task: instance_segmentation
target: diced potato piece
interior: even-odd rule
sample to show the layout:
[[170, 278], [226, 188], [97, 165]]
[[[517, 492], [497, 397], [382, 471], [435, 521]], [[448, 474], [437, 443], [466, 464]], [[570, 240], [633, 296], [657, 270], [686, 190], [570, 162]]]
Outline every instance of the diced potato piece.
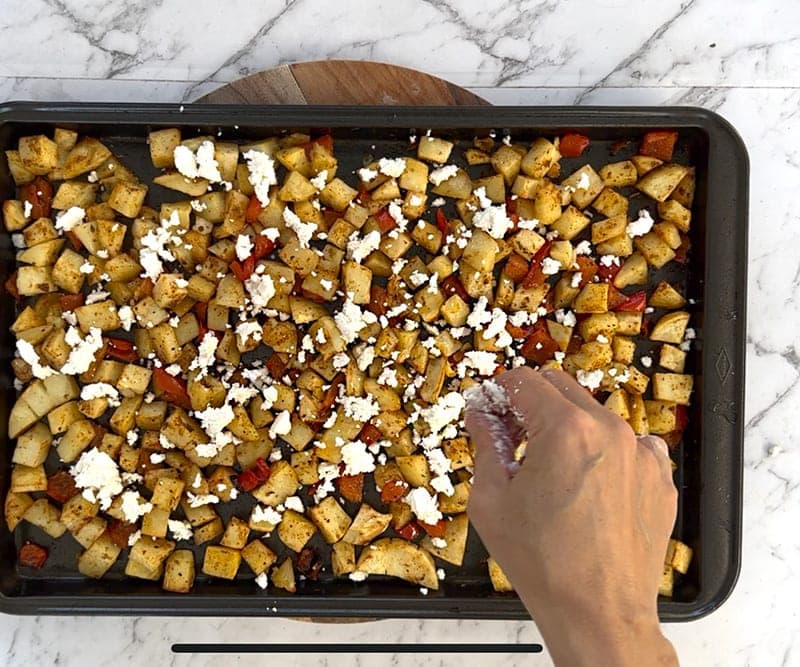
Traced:
[[39, 422], [19, 437], [16, 444], [13, 455], [12, 462], [30, 467], [36, 467], [42, 465], [47, 457], [53, 438], [51, 433], [47, 426], [43, 423]]
[[288, 547], [296, 552], [300, 552], [302, 549], [317, 530], [316, 526], [311, 521], [301, 514], [292, 510], [288, 509], [284, 511], [282, 520], [278, 526], [277, 530], [280, 540]]
[[609, 292], [607, 283], [588, 283], [575, 298], [573, 304], [573, 308], [576, 313], [605, 313], [608, 309], [608, 296]]
[[277, 555], [259, 539], [255, 539], [245, 546], [241, 552], [242, 557], [255, 575], [259, 575], [267, 571], [277, 560]]
[[327, 543], [331, 544], [338, 542], [347, 532], [351, 524], [351, 518], [334, 498], [330, 496], [324, 499], [316, 506], [309, 508], [309, 514]]
[[669, 401], [683, 405], [689, 405], [691, 393], [693, 388], [693, 375], [671, 373], [653, 373], [653, 395], [656, 400]]
[[43, 135], [20, 137], [18, 149], [19, 151], [19, 156], [25, 168], [30, 172], [37, 175], [42, 175], [46, 174], [56, 167], [58, 163], [58, 149], [57, 145], [54, 141]]
[[454, 145], [453, 142], [444, 139], [431, 136], [424, 136], [419, 139], [418, 146], [417, 157], [421, 160], [438, 164], [445, 164], [448, 160]]
[[148, 189], [146, 185], [125, 181], [117, 181], [112, 190], [109, 198], [108, 203], [112, 208], [128, 218], [133, 218], [137, 216], [144, 202]]
[[492, 270], [496, 261], [499, 249], [495, 240], [488, 234], [482, 230], [474, 230], [472, 235], [463, 251], [462, 261], [481, 272], [486, 272]]
[[238, 572], [241, 561], [241, 555], [240, 551], [222, 546], [208, 546], [206, 548], [202, 568], [202, 572], [209, 576], [231, 580], [235, 578]]
[[239, 550], [243, 549], [247, 543], [248, 538], [250, 533], [250, 529], [248, 523], [236, 517], [231, 517], [226, 528], [220, 543], [223, 546]]
[[673, 286], [666, 282], [662, 281], [655, 288], [650, 298], [648, 303], [651, 307], [673, 309], [682, 308], [686, 303], [685, 299]]
[[669, 433], [676, 429], [676, 416], [675, 403], [661, 400], [645, 400], [645, 408], [651, 433], [661, 435]]
[[613, 238], [625, 232], [627, 225], [627, 215], [622, 214], [592, 223], [592, 244], [598, 244]]
[[647, 172], [638, 182], [637, 188], [652, 198], [659, 202], [665, 202], [688, 172], [688, 168], [674, 163], [667, 163], [659, 166]]
[[614, 286], [619, 289], [632, 285], [646, 285], [648, 278], [648, 268], [647, 261], [639, 252], [635, 252], [626, 259], [613, 281]]
[[491, 556], [487, 561], [487, 563], [490, 580], [495, 591], [500, 592], [511, 592], [514, 590], [510, 581], [499, 565]]
[[4, 507], [4, 513], [7, 529], [12, 532], [23, 519], [24, 514], [34, 501], [32, 497], [26, 493], [22, 493], [9, 491], [6, 496]]
[[94, 541], [78, 558], [78, 569], [81, 574], [87, 577], [98, 579], [102, 578], [115, 562], [119, 556], [121, 549], [117, 547], [107, 534], [103, 534]]
[[357, 190], [352, 188], [339, 178], [333, 178], [319, 194], [320, 201], [323, 205], [328, 206], [338, 211], [342, 211], [346, 209], [350, 203], [358, 194]]
[[296, 593], [295, 575], [291, 558], [287, 558], [277, 567], [273, 568], [270, 579], [275, 586], [290, 593]]
[[629, 401], [630, 413], [629, 424], [636, 435], [645, 435], [649, 434], [649, 426], [646, 413], [645, 404], [640, 394], [629, 394]]
[[173, 552], [167, 559], [165, 566], [162, 587], [167, 591], [175, 593], [189, 593], [194, 583], [195, 573], [195, 563], [193, 551], [181, 549]]
[[426, 536], [421, 542], [421, 546], [439, 558], [454, 565], [458, 566], [462, 565], [468, 534], [469, 522], [466, 513], [462, 513], [453, 517], [448, 521], [445, 522], [445, 533], [442, 539], [446, 541], [446, 546], [438, 546], [434, 544], [430, 536]]
[[668, 343], [679, 344], [683, 342], [690, 315], [687, 311], [676, 311], [664, 315], [655, 325], [650, 335], [651, 340]]
[[672, 223], [682, 232], [687, 233], [689, 232], [691, 221], [691, 211], [673, 198], [668, 200], [658, 203], [658, 212], [659, 216], [663, 221]]
[[686, 353], [677, 347], [667, 344], [665, 344], [660, 347], [659, 362], [660, 366], [675, 373], [683, 373], [685, 368]]
[[649, 264], [656, 268], [660, 268], [670, 261], [675, 258], [675, 252], [664, 241], [657, 233], [653, 231], [635, 239], [634, 244], [639, 252], [643, 255]]
[[534, 178], [541, 178], [546, 175], [553, 165], [557, 163], [561, 156], [555, 145], [549, 141], [543, 138], [537, 138], [531, 145], [531, 147], [522, 159], [521, 166], [521, 170], [526, 174]]
[[351, 544], [344, 542], [338, 542], [332, 545], [332, 553], [331, 557], [333, 572], [334, 576], [342, 576], [355, 571], [355, 547]]
[[39, 528], [53, 538], [58, 538], [66, 532], [66, 528], [60, 520], [60, 511], [45, 498], [41, 498], [34, 501], [32, 505], [24, 512], [23, 517], [26, 521]]

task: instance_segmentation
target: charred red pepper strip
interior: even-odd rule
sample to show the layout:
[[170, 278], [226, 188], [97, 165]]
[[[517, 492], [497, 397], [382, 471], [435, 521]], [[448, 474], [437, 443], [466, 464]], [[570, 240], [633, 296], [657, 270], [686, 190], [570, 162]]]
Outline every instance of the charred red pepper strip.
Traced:
[[437, 208], [435, 214], [436, 224], [442, 235], [444, 241], [445, 237], [451, 234], [451, 230], [449, 222], [441, 208]]
[[269, 479], [271, 472], [270, 466], [267, 463], [263, 457], [258, 457], [251, 469], [259, 482], [264, 483]]
[[579, 157], [589, 145], [590, 141], [587, 136], [575, 133], [573, 134], [567, 134], [561, 137], [559, 144], [559, 151], [563, 157], [570, 158]]
[[374, 425], [370, 423], [366, 423], [358, 435], [358, 439], [365, 443], [367, 445], [371, 445], [381, 439], [382, 435], [381, 431]]
[[520, 348], [520, 353], [527, 359], [538, 365], [541, 365], [552, 359], [556, 351], [560, 349], [558, 344], [550, 335], [544, 320], [538, 320], [534, 326], [532, 332], [525, 341]]
[[47, 549], [32, 542], [26, 542], [19, 550], [18, 560], [20, 565], [40, 569], [44, 564], [48, 557], [48, 553]]
[[71, 311], [83, 305], [85, 300], [84, 294], [80, 293], [78, 294], [69, 294], [59, 295], [59, 305], [62, 311]]
[[645, 291], [639, 291], [630, 295], [621, 303], [617, 307], [612, 310], [619, 312], [636, 312], [643, 313], [647, 304], [647, 297]]
[[666, 162], [671, 161], [674, 151], [674, 147], [678, 137], [678, 131], [662, 131], [650, 131], [644, 135], [639, 149], [639, 153], [646, 156], [653, 157]]
[[251, 224], [257, 221], [259, 215], [264, 210], [259, 199], [258, 199], [256, 195], [252, 195], [247, 206], [245, 218], [247, 223]]
[[130, 536], [138, 529], [136, 523], [130, 523], [116, 519], [110, 521], [106, 530], [107, 535], [116, 546], [122, 549], [127, 549]]
[[162, 368], [153, 368], [153, 384], [156, 391], [163, 399], [185, 409], [191, 409], [191, 404], [187, 389], [186, 382], [181, 378], [172, 376]]
[[120, 338], [106, 337], [107, 347], [107, 355], [113, 358], [131, 363], [139, 360], [139, 356], [132, 342]]
[[422, 532], [420, 525], [413, 521], [412, 521], [397, 529], [396, 530], [397, 534], [401, 537], [409, 541], [416, 539]]
[[522, 286], [528, 288], [542, 284], [546, 281], [546, 277], [542, 270], [542, 264], [544, 259], [549, 256], [552, 246], [552, 241], [546, 241], [537, 252], [532, 259], [527, 275], [522, 279]]
[[53, 188], [50, 182], [45, 178], [41, 176], [37, 176], [32, 182], [22, 186], [20, 190], [20, 198], [23, 202], [27, 201], [31, 206], [30, 219], [34, 220], [40, 218], [50, 216], [53, 197]]
[[47, 488], [46, 492], [48, 496], [59, 503], [63, 503], [76, 495], [79, 491], [71, 474], [65, 470], [60, 470], [49, 477], [47, 481]]
[[681, 431], [681, 432], [685, 430], [688, 424], [688, 410], [686, 406], [682, 405], [676, 405], [675, 409], [676, 423], [676, 430]]
[[628, 296], [621, 292], [611, 285], [608, 285], [608, 294], [607, 307], [609, 311], [617, 311], [619, 307], [628, 302]]
[[253, 256], [256, 261], [268, 255], [275, 249], [275, 242], [271, 240], [262, 234], [257, 234], [255, 235]]
[[597, 267], [597, 274], [601, 281], [608, 282], [612, 282], [621, 269], [621, 265], [612, 264], [609, 266], [601, 265]]
[[596, 262], [590, 258], [582, 255], [577, 257], [576, 262], [578, 266], [577, 272], [581, 273], [581, 280], [578, 286], [582, 289], [584, 287], [589, 283], [593, 281], [594, 277], [599, 273], [599, 268]]
[[431, 537], [436, 537], [440, 538], [444, 536], [446, 532], [446, 522], [444, 519], [440, 519], [436, 524], [430, 524], [422, 522], [419, 522], [419, 524], [427, 534]]
[[382, 234], [390, 231], [396, 227], [397, 223], [385, 207], [374, 214], [374, 217]]
[[252, 470], [245, 470], [238, 475], [236, 481], [237, 487], [243, 492], [249, 492], [255, 489], [260, 484], [255, 474]]
[[75, 232], [70, 230], [65, 232], [65, 236], [69, 239], [72, 245], [75, 250], [79, 250], [83, 247], [82, 243]]
[[355, 475], [343, 475], [337, 479], [338, 488], [340, 493], [345, 500], [352, 502], [361, 502], [363, 495], [364, 473], [359, 473]]
[[380, 495], [382, 502], [387, 503], [398, 501], [404, 497], [407, 494], [409, 487], [407, 483], [401, 480], [392, 480], [388, 482], [381, 488]]
[[530, 267], [528, 261], [520, 255], [514, 252], [512, 252], [509, 256], [503, 269], [503, 274], [512, 280], [516, 284], [517, 284], [523, 281], [527, 275]]
[[448, 296], [458, 295], [463, 300], [468, 303], [472, 300], [458, 277], [454, 274], [449, 276], [439, 283], [440, 289]]

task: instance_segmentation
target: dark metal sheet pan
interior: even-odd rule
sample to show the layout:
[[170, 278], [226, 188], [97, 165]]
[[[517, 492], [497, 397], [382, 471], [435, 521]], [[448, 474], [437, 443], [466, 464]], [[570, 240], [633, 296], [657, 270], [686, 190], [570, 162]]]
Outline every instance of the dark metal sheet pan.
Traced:
[[[679, 581], [673, 600], [659, 600], [659, 615], [666, 621], [692, 620], [713, 611], [730, 594], [738, 576], [741, 552], [742, 471], [748, 195], [748, 156], [739, 135], [722, 117], [698, 108], [422, 107], [339, 107], [62, 104], [58, 103], [9, 103], [0, 107], [0, 147], [14, 148], [19, 137], [65, 127], [99, 137], [143, 179], [154, 175], [146, 145], [147, 131], [161, 127], [181, 126], [185, 136], [220, 133], [226, 139], [249, 139], [289, 130], [330, 129], [344, 168], [355, 169], [367, 155], [384, 156], [406, 148], [410, 129], [433, 132], [468, 142], [478, 130], [496, 129], [499, 134], [509, 132], [516, 142], [572, 130], [589, 134], [593, 143], [582, 159], [564, 160], [565, 172], [589, 160], [596, 168], [611, 160], [610, 145], [623, 139], [633, 142], [613, 160], [633, 154], [644, 131], [666, 127], [681, 131], [675, 159], [697, 166], [697, 185], [691, 236], [693, 249], [687, 271], [669, 277], [682, 283], [689, 297], [697, 339], [688, 363], [696, 378], [696, 391], [687, 432], [679, 450], [676, 477], [681, 502], [675, 534], [695, 549], [695, 558], [689, 573]], [[16, 565], [16, 549], [26, 536], [48, 545], [48, 537], [30, 525], [12, 536], [3, 525], [0, 529], [0, 611], [18, 614], [273, 615], [319, 617], [391, 617], [521, 619], [529, 617], [516, 595], [494, 593], [485, 570], [483, 548], [470, 548], [463, 568], [449, 570], [441, 589], [426, 596], [404, 583], [371, 578], [360, 585], [347, 581], [304, 582], [294, 595], [259, 590], [250, 580], [223, 582], [199, 578], [191, 595], [167, 595], [158, 585], [113, 574], [99, 582], [78, 577], [75, 562], [79, 547], [64, 537], [45, 568], [37, 574]], [[6, 434], [7, 414], [15, 398], [10, 365], [15, 343], [8, 329], [15, 309], [11, 297], [2, 293], [0, 308], [0, 493], [7, 491], [13, 446]], [[14, 268], [14, 252], [8, 233], [0, 236], [0, 266], [3, 280]], [[14, 196], [14, 186], [4, 162], [0, 170], [0, 194], [5, 198]], [[171, 195], [155, 186], [148, 197], [151, 204]], [[474, 534], [469, 543], [480, 545]]]

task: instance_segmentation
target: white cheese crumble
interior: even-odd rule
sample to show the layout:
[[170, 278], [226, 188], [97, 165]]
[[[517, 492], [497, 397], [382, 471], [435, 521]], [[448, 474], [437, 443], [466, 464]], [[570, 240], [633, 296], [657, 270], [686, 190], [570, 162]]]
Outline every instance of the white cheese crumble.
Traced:
[[260, 523], [264, 522], [274, 525], [272, 526], [279, 524], [282, 520], [282, 514], [273, 508], [268, 506], [266, 508], [259, 505], [255, 505], [252, 511], [251, 518], [254, 522]]
[[514, 223], [508, 216], [506, 210], [506, 204], [498, 206], [490, 206], [481, 210], [476, 212], [473, 217], [473, 226], [485, 231], [491, 236], [496, 239], [500, 239], [504, 238], [505, 234], [514, 227]]
[[317, 504], [335, 490], [333, 480], [337, 479], [340, 475], [338, 464], [328, 463], [320, 463], [318, 466], [319, 484], [314, 494], [314, 500]]
[[591, 186], [591, 181], [588, 174], [584, 171], [585, 172], [581, 172], [575, 187], [576, 190], [586, 190]]
[[279, 435], [286, 435], [290, 433], [292, 429], [291, 416], [290, 412], [287, 410], [283, 410], [276, 416], [269, 429], [269, 436], [274, 440]]
[[272, 278], [267, 274], [254, 273], [244, 281], [244, 285], [250, 297], [253, 306], [257, 311], [263, 310], [276, 294], [276, 289]]
[[432, 495], [423, 487], [419, 487], [411, 489], [404, 499], [409, 506], [413, 514], [422, 522], [431, 525], [435, 524], [444, 517], [439, 510], [436, 496]]
[[256, 342], [262, 340], [262, 327], [257, 321], [245, 321], [238, 324], [236, 328], [236, 334], [240, 345], [243, 346], [252, 338]]
[[458, 172], [458, 167], [455, 165], [445, 165], [432, 171], [429, 176], [429, 181], [435, 186], [439, 186], [442, 182], [446, 181], [455, 176]]
[[127, 544], [130, 547], [134, 546], [141, 538], [142, 536], [141, 530], [137, 530], [129, 536]]
[[189, 540], [193, 539], [193, 532], [190, 523], [187, 521], [168, 519], [168, 528], [174, 538], [179, 541], [182, 540]]
[[57, 215], [55, 222], [55, 229], [62, 231], [70, 231], [77, 225], [83, 222], [85, 215], [85, 210], [82, 208], [77, 206], [73, 206]]
[[572, 274], [571, 281], [571, 286], [574, 290], [574, 288], [578, 288], [583, 277], [581, 272], [577, 272]]
[[381, 158], [378, 165], [380, 173], [395, 178], [400, 177], [406, 169], [406, 160], [402, 158], [397, 158], [391, 159], [385, 158]]
[[103, 347], [102, 331], [98, 328], [92, 327], [86, 337], [82, 338], [77, 328], [70, 326], [65, 335], [65, 341], [71, 348], [67, 361], [61, 369], [61, 373], [67, 375], [79, 375], [87, 371], [95, 359], [95, 353]]
[[31, 215], [33, 208], [32, 204], [30, 201], [26, 200], [24, 202], [23, 214], [25, 219], [29, 219]]
[[577, 371], [576, 378], [579, 384], [593, 391], [600, 387], [604, 374], [601, 369], [590, 371], [585, 371], [581, 369]]
[[575, 250], [576, 255], [590, 255], [592, 252], [592, 248], [591, 243], [587, 240], [583, 240], [576, 245]]
[[466, 404], [463, 396], [458, 392], [450, 392], [441, 396], [437, 399], [436, 403], [419, 411], [419, 416], [428, 423], [432, 434], [436, 435], [443, 431], [453, 423], [458, 421]]
[[369, 182], [373, 180], [377, 177], [378, 171], [367, 168], [362, 168], [358, 170], [358, 176], [362, 182]]
[[339, 399], [339, 403], [343, 408], [346, 416], [350, 417], [360, 422], [366, 422], [376, 416], [380, 413], [380, 406], [374, 398], [368, 396], [366, 397], [345, 396]]
[[116, 462], [107, 454], [93, 447], [92, 449], [82, 453], [79, 459], [70, 469], [70, 473], [74, 478], [76, 486], [83, 490], [82, 496], [90, 502], [99, 502], [101, 510], [107, 510], [110, 506], [113, 498], [121, 493], [123, 489], [122, 481]]
[[254, 247], [253, 243], [248, 234], [239, 234], [236, 240], [235, 247], [236, 255], [239, 261], [245, 261], [252, 254]]
[[346, 443], [341, 449], [342, 459], [345, 464], [345, 469], [344, 474], [349, 475], [355, 475], [361, 473], [367, 473], [375, 470], [375, 465], [373, 456], [367, 449], [367, 445], [359, 440]]
[[300, 513], [304, 513], [305, 508], [301, 499], [299, 496], [294, 495], [287, 498], [284, 502], [285, 507], [296, 512]]
[[283, 210], [283, 219], [287, 227], [293, 231], [297, 236], [299, 243], [302, 248], [309, 248], [310, 242], [317, 227], [316, 223], [306, 222], [302, 222], [300, 218], [292, 211], [288, 207]]
[[[434, 547], [439, 548], [446, 548], [448, 544], [446, 540], [440, 537], [431, 537], [431, 543]], [[437, 570], [437, 576], [439, 571], [444, 572], [441, 570]], [[443, 575], [440, 579], [444, 579]]]
[[365, 581], [368, 577], [368, 573], [356, 570], [356, 571], [352, 572], [348, 575], [350, 580], [357, 582], [361, 582]]
[[200, 494], [196, 495], [191, 492], [187, 492], [187, 499], [191, 508], [196, 508], [205, 505], [219, 503], [219, 497], [213, 494]]
[[189, 366], [190, 370], [201, 370], [197, 378], [202, 378], [207, 372], [208, 367], [214, 363], [216, 350], [219, 344], [219, 340], [213, 332], [206, 332], [198, 347], [198, 354], [191, 362]]
[[654, 224], [654, 221], [647, 209], [641, 209], [638, 214], [638, 218], [627, 225], [626, 232], [629, 237], [633, 238], [645, 235], [651, 230]]
[[350, 237], [347, 243], [347, 252], [350, 259], [358, 263], [360, 263], [374, 251], [378, 249], [381, 239], [381, 233], [377, 230], [373, 230], [361, 239], [358, 232], [354, 232]]
[[266, 572], [262, 572], [256, 576], [254, 580], [257, 585], [263, 590], [268, 587], [268, 578]]
[[543, 275], [553, 275], [557, 274], [560, 270], [561, 265], [559, 261], [554, 259], [550, 257], [545, 257], [542, 261], [541, 266]]
[[120, 405], [120, 397], [119, 393], [115, 387], [107, 383], [101, 382], [89, 384], [82, 387], [80, 396], [81, 400], [87, 401], [99, 398], [107, 398], [110, 406], [114, 407]]
[[472, 368], [476, 370], [479, 375], [485, 376], [489, 376], [494, 373], [498, 366], [495, 353], [487, 351], [477, 351], [473, 350], [465, 353], [463, 362], [466, 368]]
[[391, 202], [388, 207], [388, 212], [390, 216], [394, 220], [401, 231], [407, 231], [408, 221], [403, 214], [402, 209], [397, 203]]
[[117, 311], [118, 316], [120, 319], [122, 328], [126, 331], [130, 331], [136, 320], [132, 308], [127, 304], [119, 307]]
[[343, 302], [341, 310], [334, 315], [334, 320], [340, 332], [346, 343], [350, 343], [354, 341], [365, 327], [378, 321], [376, 315], [369, 311], [362, 309], [348, 298]]
[[48, 365], [42, 365], [39, 356], [34, 347], [31, 343], [23, 339], [16, 340], [16, 347], [20, 357], [24, 361], [30, 365], [33, 376], [40, 379], [44, 379], [52, 375], [56, 375], [56, 371]]
[[264, 152], [251, 149], [242, 155], [246, 161], [248, 172], [248, 180], [253, 187], [257, 198], [263, 207], [268, 206], [270, 200], [269, 195], [269, 191], [270, 187], [277, 184], [277, 180], [274, 162], [272, 158]]
[[328, 170], [321, 170], [318, 175], [313, 178], [309, 179], [311, 184], [318, 190], [324, 189], [327, 183]]
[[642, 356], [640, 360], [641, 364], [644, 368], [651, 368], [652, 366], [653, 361], [651, 357], [649, 356]]
[[121, 497], [121, 510], [127, 522], [134, 523], [141, 517], [148, 513], [153, 509], [153, 505], [148, 502], [144, 502], [138, 491], [125, 491]]

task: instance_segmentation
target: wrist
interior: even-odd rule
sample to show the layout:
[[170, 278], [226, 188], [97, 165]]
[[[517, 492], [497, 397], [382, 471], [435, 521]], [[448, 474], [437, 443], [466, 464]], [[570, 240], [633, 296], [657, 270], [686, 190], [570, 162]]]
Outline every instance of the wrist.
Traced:
[[597, 603], [593, 609], [577, 609], [558, 604], [550, 606], [533, 615], [533, 617], [557, 666], [610, 665], [617, 667], [635, 666], [640, 667], [659, 666], [670, 667], [678, 665], [677, 656], [671, 644], [662, 634], [655, 609], [641, 612], [624, 614], [601, 608], [601, 603]]

